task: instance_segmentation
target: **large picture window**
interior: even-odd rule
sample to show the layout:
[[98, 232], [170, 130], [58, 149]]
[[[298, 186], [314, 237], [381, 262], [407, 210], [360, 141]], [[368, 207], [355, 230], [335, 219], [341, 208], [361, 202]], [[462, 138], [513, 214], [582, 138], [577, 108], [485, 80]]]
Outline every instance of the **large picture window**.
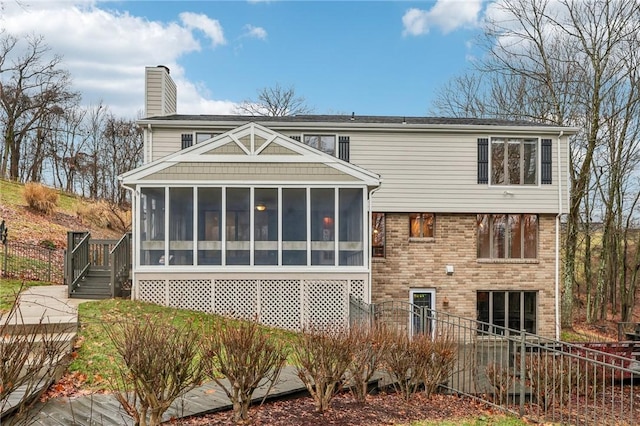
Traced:
[[523, 329], [529, 333], [536, 333], [537, 321], [537, 292], [533, 291], [477, 291], [477, 320], [482, 323], [478, 327], [480, 332], [486, 332], [503, 335], [506, 333], [518, 333]]
[[477, 258], [509, 259], [537, 259], [538, 233], [538, 215], [526, 214], [478, 214], [477, 219]]
[[508, 138], [493, 138], [491, 141], [491, 184], [496, 185], [536, 185], [538, 182], [538, 139]]

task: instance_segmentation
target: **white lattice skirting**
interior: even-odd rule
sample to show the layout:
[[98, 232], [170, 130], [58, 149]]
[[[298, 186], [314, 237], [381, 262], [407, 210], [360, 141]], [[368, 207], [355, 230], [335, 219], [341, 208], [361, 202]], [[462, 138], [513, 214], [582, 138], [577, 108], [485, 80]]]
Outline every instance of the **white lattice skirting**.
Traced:
[[195, 310], [246, 319], [256, 319], [263, 324], [296, 331], [312, 326], [319, 327], [347, 326], [349, 318], [349, 294], [366, 301], [367, 291], [365, 280], [359, 279], [151, 279], [147, 280], [141, 279], [138, 283], [137, 299], [176, 308]]

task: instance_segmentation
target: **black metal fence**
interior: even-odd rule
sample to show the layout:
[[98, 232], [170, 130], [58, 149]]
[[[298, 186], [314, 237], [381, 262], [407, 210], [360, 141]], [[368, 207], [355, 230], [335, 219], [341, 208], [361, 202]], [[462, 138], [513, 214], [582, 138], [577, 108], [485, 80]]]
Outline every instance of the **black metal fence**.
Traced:
[[36, 281], [44, 281], [62, 285], [64, 281], [64, 249], [57, 249], [49, 248], [17, 241], [6, 241], [6, 244], [0, 245], [0, 275], [4, 278], [12, 278]]
[[468, 396], [537, 422], [567, 425], [640, 425], [640, 359], [636, 358], [640, 348], [640, 342], [634, 341], [603, 343], [573, 344], [544, 338], [524, 331], [510, 330], [497, 326], [402, 302], [386, 302], [370, 305], [352, 297], [350, 305], [350, 321], [368, 324], [383, 323], [387, 326], [409, 334], [427, 333], [435, 337], [448, 335], [457, 341], [457, 363], [450, 377], [440, 385], [444, 391]]

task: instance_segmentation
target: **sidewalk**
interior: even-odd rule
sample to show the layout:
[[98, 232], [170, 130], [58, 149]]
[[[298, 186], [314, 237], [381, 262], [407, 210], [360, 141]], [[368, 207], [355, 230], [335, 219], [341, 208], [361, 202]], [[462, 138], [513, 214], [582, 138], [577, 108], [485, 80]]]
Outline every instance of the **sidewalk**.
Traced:
[[[38, 404], [34, 409], [33, 420], [30, 424], [51, 426], [88, 425], [110, 426], [133, 425], [133, 421], [124, 411], [113, 394], [94, 394], [85, 396], [56, 398]], [[78, 321], [77, 306], [87, 300], [71, 299], [67, 298], [67, 286], [55, 286], [42, 286], [29, 288], [19, 298], [21, 319], [17, 322], [27, 324], [37, 324], [41, 322], [52, 324], [67, 325], [77, 332]], [[223, 389], [213, 382], [208, 382], [192, 390], [176, 401], [165, 414], [164, 420], [233, 409]], [[297, 370], [293, 367], [287, 366], [282, 372], [279, 381], [271, 390], [268, 400], [302, 395], [308, 391], [297, 376]], [[254, 402], [259, 404], [268, 388], [263, 386], [254, 392]]]

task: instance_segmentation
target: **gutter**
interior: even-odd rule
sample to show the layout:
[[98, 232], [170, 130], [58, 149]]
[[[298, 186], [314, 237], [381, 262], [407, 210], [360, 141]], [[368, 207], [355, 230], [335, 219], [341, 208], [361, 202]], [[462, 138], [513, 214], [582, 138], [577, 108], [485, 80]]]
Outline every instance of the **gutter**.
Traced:
[[[555, 243], [555, 318], [556, 340], [560, 340], [561, 326], [560, 319], [560, 278], [559, 274], [560, 266], [560, 219], [563, 214], [562, 184], [561, 159], [561, 139], [565, 133], [561, 130], [558, 135], [558, 142], [557, 146], [558, 152], [557, 158], [558, 178], [558, 194], [559, 208], [555, 223], [556, 228]], [[568, 140], [567, 142], [567, 150], [568, 148]]]

